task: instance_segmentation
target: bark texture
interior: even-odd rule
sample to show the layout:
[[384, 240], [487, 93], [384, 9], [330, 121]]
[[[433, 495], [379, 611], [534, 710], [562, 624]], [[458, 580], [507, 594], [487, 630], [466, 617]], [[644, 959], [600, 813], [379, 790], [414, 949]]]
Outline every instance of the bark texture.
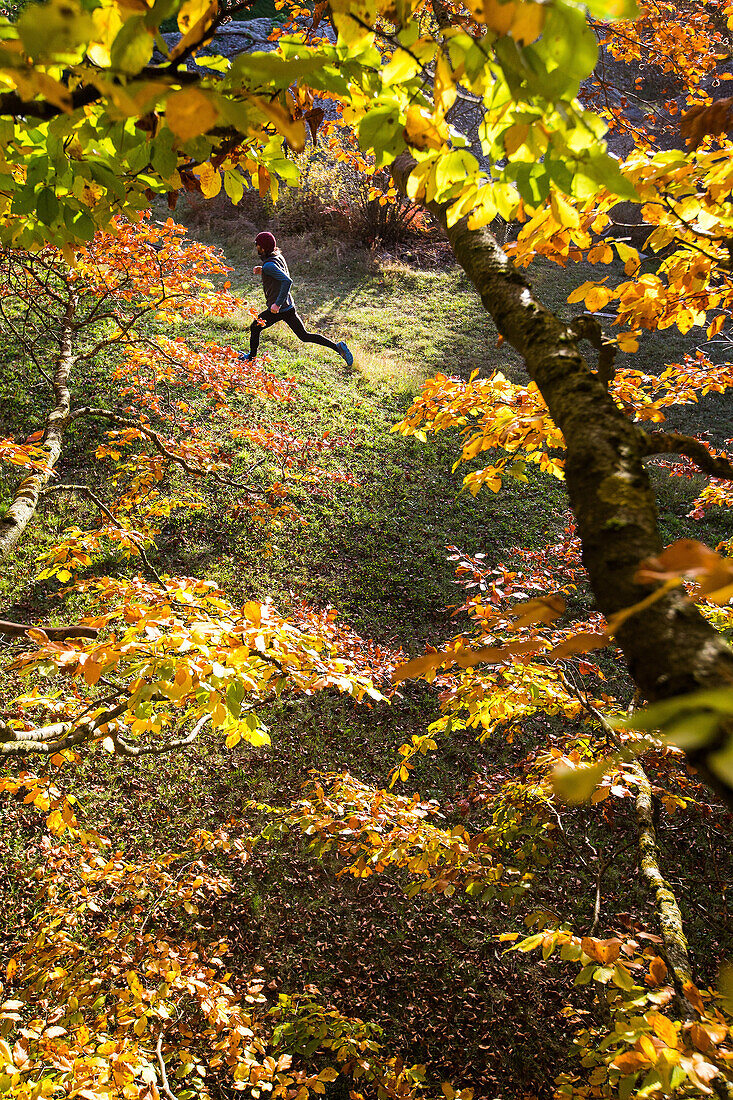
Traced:
[[0, 521], [0, 562], [4, 561], [21, 537], [35, 513], [41, 493], [53, 474], [54, 468], [61, 454], [64, 432], [70, 416], [70, 396], [68, 382], [74, 364], [73, 343], [76, 296], [70, 293], [66, 309], [60, 339], [59, 353], [53, 380], [53, 390], [54, 404], [47, 418], [44, 436], [44, 445], [46, 449], [46, 467], [41, 471], [35, 471], [21, 482], [15, 492], [13, 500]]
[[697, 1014], [685, 995], [685, 985], [692, 982], [692, 972], [680, 909], [673, 891], [661, 872], [654, 821], [652, 787], [642, 765], [637, 762], [632, 767], [632, 772], [637, 784], [635, 806], [641, 875], [653, 894], [656, 912], [663, 943], [666, 963], [684, 1015], [689, 1019], [696, 1018]]
[[[633, 582], [638, 562], [661, 551], [655, 498], [643, 464], [647, 439], [623, 414], [578, 349], [578, 338], [568, 324], [542, 305], [533, 295], [526, 276], [514, 267], [488, 229], [469, 230], [466, 218], [448, 228], [445, 204], [426, 204], [445, 229], [455, 255], [477, 291], [499, 332], [521, 355], [566, 442], [566, 482], [582, 545], [583, 560], [599, 610], [607, 617], [640, 601], [650, 590]], [[679, 588], [631, 618], [618, 631], [617, 640], [641, 695], [649, 701], [683, 695], [701, 689], [733, 684], [733, 652]], [[732, 805], [733, 793], [721, 769], [716, 771], [716, 755], [733, 737], [732, 727], [720, 727], [713, 741], [688, 754], [705, 779]], [[392, 165], [393, 180], [403, 192], [415, 160], [403, 155]]]

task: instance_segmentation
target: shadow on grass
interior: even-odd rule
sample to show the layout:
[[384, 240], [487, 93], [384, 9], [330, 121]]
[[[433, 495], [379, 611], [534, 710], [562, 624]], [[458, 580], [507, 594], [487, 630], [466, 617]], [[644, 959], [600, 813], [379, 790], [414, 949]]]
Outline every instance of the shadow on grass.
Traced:
[[[355, 486], [324, 482], [319, 493], [296, 495], [296, 505], [307, 523], [290, 523], [278, 532], [260, 532], [229, 526], [221, 513], [209, 511], [195, 516], [201, 532], [192, 544], [183, 530], [170, 532], [171, 551], [165, 568], [218, 577], [230, 592], [234, 588], [243, 596], [261, 598], [270, 593], [280, 600], [300, 599], [311, 604], [336, 606], [342, 618], [362, 634], [416, 649], [455, 629], [445, 608], [458, 599], [452, 564], [447, 559], [446, 545], [455, 544], [471, 553], [486, 551], [489, 561], [510, 559], [512, 546], [543, 546], [551, 532], [564, 526], [565, 503], [563, 487], [536, 473], [527, 485], [508, 482], [499, 494], [460, 495], [462, 472], [450, 472], [458, 450], [456, 436], [429, 438], [427, 444], [389, 434], [389, 427], [403, 414], [408, 402], [393, 395], [362, 403], [353, 441], [334, 460], [355, 477]], [[352, 391], [356, 383], [352, 379], [344, 384]]]

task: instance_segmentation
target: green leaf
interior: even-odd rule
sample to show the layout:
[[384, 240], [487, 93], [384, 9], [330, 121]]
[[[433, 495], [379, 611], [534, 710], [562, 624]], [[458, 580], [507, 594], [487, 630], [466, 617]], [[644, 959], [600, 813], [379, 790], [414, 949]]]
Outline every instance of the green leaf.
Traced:
[[95, 226], [94, 222], [89, 214], [82, 211], [73, 219], [73, 232], [78, 239], [86, 243], [92, 240], [95, 230]]
[[596, 192], [599, 184], [622, 199], [639, 202], [639, 197], [632, 183], [623, 175], [615, 158], [604, 151], [598, 151], [580, 161], [573, 178], [573, 196], [586, 199]]
[[585, 0], [589, 12], [594, 18], [605, 21], [622, 20], [636, 20], [640, 14], [640, 10], [636, 0]]
[[36, 207], [36, 211], [40, 220], [45, 224], [50, 226], [57, 218], [59, 210], [59, 205], [58, 200], [53, 190], [46, 187], [41, 190], [38, 196]]
[[555, 768], [551, 776], [552, 782], [556, 793], [563, 801], [573, 804], [579, 804], [587, 801], [612, 763], [612, 758], [605, 758], [592, 766], [580, 766], [576, 767], [561, 765]]
[[224, 189], [233, 204], [236, 205], [242, 197], [244, 190], [244, 184], [241, 175], [235, 171], [227, 170], [223, 174]]
[[88, 41], [93, 31], [93, 24], [89, 15], [82, 11], [78, 0], [53, 0], [46, 4], [30, 4], [23, 12], [18, 20], [17, 27], [24, 49], [33, 59], [76, 56], [80, 46]]
[[733, 788], [733, 736], [729, 735], [726, 747], [721, 751], [711, 754], [708, 758], [707, 762], [710, 769], [724, 781], [729, 787]]
[[596, 969], [596, 963], [591, 963], [583, 968], [574, 981], [574, 984], [578, 986], [587, 985], [592, 979]]
[[255, 53], [242, 53], [232, 62], [231, 75], [232, 83], [244, 81], [248, 87], [256, 87], [259, 83], [268, 87], [275, 85], [286, 88], [294, 82], [323, 68], [327, 63], [326, 58], [315, 56], [285, 59], [272, 53], [257, 52]]
[[584, 9], [566, 0], [560, 0], [550, 9], [540, 41], [536, 47], [537, 51], [551, 62], [558, 71], [578, 80], [583, 80], [593, 71], [598, 59], [598, 47], [595, 35], [588, 25]]
[[722, 687], [717, 689], [708, 689], [660, 701], [628, 717], [618, 720], [614, 724], [620, 728], [646, 731], [664, 728], [671, 720], [677, 720], [682, 714], [699, 711], [711, 711], [724, 715], [733, 714], [733, 687]]
[[634, 987], [633, 979], [624, 966], [616, 965], [613, 970], [612, 981], [617, 987], [625, 991], [632, 991]]
[[363, 149], [373, 149], [378, 166], [389, 163], [406, 148], [403, 131], [404, 127], [399, 115], [399, 109], [395, 103], [371, 110], [359, 123], [359, 140]]
[[136, 74], [148, 63], [152, 55], [154, 43], [154, 36], [146, 25], [145, 16], [134, 16], [127, 19], [116, 36], [110, 51], [111, 67], [125, 73]]
[[151, 163], [156, 172], [165, 180], [169, 179], [175, 171], [178, 163], [178, 155], [173, 146], [175, 138], [172, 132], [165, 126], [152, 143]]

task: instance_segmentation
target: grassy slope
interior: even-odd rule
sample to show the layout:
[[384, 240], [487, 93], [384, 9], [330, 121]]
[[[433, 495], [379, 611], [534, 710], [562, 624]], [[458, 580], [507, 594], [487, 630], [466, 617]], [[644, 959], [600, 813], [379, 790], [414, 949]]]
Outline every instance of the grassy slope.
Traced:
[[[457, 497], [461, 474], [450, 474], [457, 441], [439, 437], [424, 445], [389, 434], [422, 379], [437, 369], [464, 373], [475, 367], [517, 370], [510, 355], [495, 351], [493, 330], [460, 272], [417, 272], [393, 264], [377, 267], [337, 246], [294, 241], [290, 250], [300, 309], [312, 326], [350, 340], [358, 354], [354, 370], [323, 349], [302, 347], [282, 326], [265, 334], [261, 349], [271, 354], [275, 372], [296, 378], [300, 399], [289, 415], [299, 430], [354, 436], [331, 461], [355, 474], [356, 487], [338, 485], [298, 501], [307, 525], [289, 525], [270, 533], [235, 522], [216, 504], [171, 522], [160, 541], [161, 563], [167, 570], [215, 577], [231, 594], [334, 604], [355, 630], [414, 651], [452, 630], [445, 608], [455, 596], [445, 544], [486, 551], [489, 561], [509, 560], [513, 545], [540, 546], [564, 525], [565, 505], [561, 485], [533, 478], [529, 487], [507, 487], [499, 496]], [[568, 1022], [556, 1013], [562, 1005], [562, 981], [544, 966], [500, 958], [490, 936], [512, 919], [500, 909], [489, 912], [461, 899], [404, 901], [395, 885], [378, 879], [355, 884], [313, 865], [294, 841], [272, 849], [243, 871], [236, 894], [211, 920], [233, 941], [243, 965], [258, 957], [282, 988], [295, 989], [314, 981], [340, 1008], [382, 1020], [410, 1059], [430, 1061], [437, 1075], [476, 1086], [478, 1095], [547, 1094], [558, 1056], [567, 1045]], [[209, 742], [184, 760], [96, 763], [81, 783], [88, 815], [136, 847], [172, 843], [190, 827], [208, 827], [238, 813], [246, 797], [282, 801], [295, 794], [310, 768], [350, 769], [362, 779], [384, 782], [398, 746], [436, 713], [430, 693], [416, 686], [395, 707], [366, 710], [326, 696], [281, 706], [268, 716], [273, 730], [273, 752], [223, 751]], [[459, 738], [416, 773], [416, 784], [427, 797], [456, 800], [475, 771], [489, 778], [504, 774], [523, 753], [522, 745], [475, 746], [468, 738]], [[50, 514], [5, 576], [7, 606], [41, 614], [48, 594], [28, 579], [32, 556], [73, 513], [67, 504], [63, 514]], [[252, 294], [251, 254], [230, 244], [234, 288]], [[556, 270], [540, 272], [536, 288], [549, 305], [561, 306], [566, 292]], [[207, 335], [244, 349], [247, 335], [242, 326], [217, 325]], [[66, 462], [77, 471], [86, 464], [85, 446], [77, 439]], [[573, 897], [575, 868], [557, 878], [557, 891]], [[685, 508], [681, 502], [664, 519], [674, 535]], [[623, 897], [624, 907], [646, 909], [643, 897]], [[718, 524], [701, 537], [715, 543]]]

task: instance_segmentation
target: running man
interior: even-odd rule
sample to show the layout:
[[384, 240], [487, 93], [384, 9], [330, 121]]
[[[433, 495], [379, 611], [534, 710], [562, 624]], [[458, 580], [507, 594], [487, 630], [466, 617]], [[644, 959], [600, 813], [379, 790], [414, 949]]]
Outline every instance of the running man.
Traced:
[[279, 321], [284, 321], [301, 341], [327, 347], [338, 353], [350, 368], [353, 364], [353, 355], [344, 341], [337, 343], [319, 334], [308, 332], [297, 312], [291, 292], [292, 282], [286, 262], [277, 245], [275, 237], [270, 232], [262, 232], [256, 237], [255, 244], [263, 263], [253, 268], [253, 275], [261, 274], [267, 307], [250, 326], [250, 350], [248, 355], [243, 357], [245, 362], [251, 361], [256, 357], [262, 329], [270, 327]]

